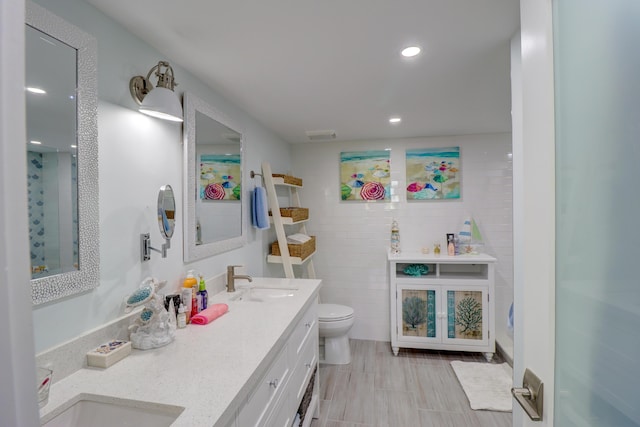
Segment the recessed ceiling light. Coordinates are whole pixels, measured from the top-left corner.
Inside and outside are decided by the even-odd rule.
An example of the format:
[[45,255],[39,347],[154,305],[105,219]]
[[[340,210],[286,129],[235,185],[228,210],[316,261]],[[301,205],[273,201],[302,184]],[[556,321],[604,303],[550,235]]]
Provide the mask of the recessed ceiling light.
[[401,51],[401,54],[406,57],[411,57],[415,56],[419,54],[421,50],[421,48],[417,46],[411,46],[406,48]]
[[399,123],[401,122],[401,118],[399,117],[391,117],[389,120],[390,123],[395,124]]
[[36,94],[46,94],[46,91],[40,88],[34,87],[28,87],[25,89],[29,92]]
[[42,142],[34,140],[31,140],[30,143],[36,145],[41,145],[42,143]]

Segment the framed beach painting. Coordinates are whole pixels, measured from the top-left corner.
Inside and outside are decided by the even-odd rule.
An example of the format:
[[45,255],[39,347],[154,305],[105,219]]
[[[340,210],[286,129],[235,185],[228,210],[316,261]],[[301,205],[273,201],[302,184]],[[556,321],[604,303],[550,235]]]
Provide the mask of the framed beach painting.
[[386,150],[372,150],[368,151],[346,152],[340,152],[340,192],[342,200],[348,201],[390,200],[390,193],[389,189],[390,177],[390,151]]
[[202,201],[208,201],[240,200],[241,195],[240,174],[240,154],[223,155],[219,154],[200,154],[200,173],[199,196]]
[[416,149],[406,150],[406,178],[407,186],[406,190],[407,200],[460,199],[460,147],[443,148]]

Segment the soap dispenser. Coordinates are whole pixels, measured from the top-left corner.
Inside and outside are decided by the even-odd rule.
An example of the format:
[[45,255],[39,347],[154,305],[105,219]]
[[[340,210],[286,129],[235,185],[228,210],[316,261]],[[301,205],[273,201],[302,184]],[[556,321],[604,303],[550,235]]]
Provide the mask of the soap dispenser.
[[186,288],[192,288],[193,286],[197,286],[198,283],[196,277],[195,279],[195,274],[194,270],[189,270],[185,279],[183,283],[183,287]]

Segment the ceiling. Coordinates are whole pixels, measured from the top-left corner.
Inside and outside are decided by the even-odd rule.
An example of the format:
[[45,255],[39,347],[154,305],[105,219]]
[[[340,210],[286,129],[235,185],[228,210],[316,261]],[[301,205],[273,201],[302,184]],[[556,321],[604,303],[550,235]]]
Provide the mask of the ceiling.
[[[253,116],[285,140],[292,143],[308,141],[305,131],[335,130],[338,140],[381,139],[510,131],[510,80],[509,40],[519,26],[519,0],[191,0],[186,2],[162,0],[87,0],[164,54],[169,61],[184,68]],[[410,45],[422,46],[422,54],[413,58],[403,58],[399,51]],[[401,124],[390,125],[388,119],[396,114],[402,118]]]

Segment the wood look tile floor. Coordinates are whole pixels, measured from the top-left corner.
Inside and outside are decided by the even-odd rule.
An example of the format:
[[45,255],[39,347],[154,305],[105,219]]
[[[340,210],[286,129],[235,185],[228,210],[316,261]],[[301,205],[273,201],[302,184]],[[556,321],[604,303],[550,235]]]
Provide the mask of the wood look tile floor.
[[[486,362],[482,353],[451,352],[424,350],[402,349],[397,357],[393,355],[389,342],[351,340],[352,363],[348,365],[320,365],[320,418],[313,420],[310,427],[510,427],[512,423],[511,413],[470,410],[467,398],[450,365],[451,360]],[[503,363],[497,353],[491,363]]]

